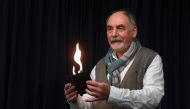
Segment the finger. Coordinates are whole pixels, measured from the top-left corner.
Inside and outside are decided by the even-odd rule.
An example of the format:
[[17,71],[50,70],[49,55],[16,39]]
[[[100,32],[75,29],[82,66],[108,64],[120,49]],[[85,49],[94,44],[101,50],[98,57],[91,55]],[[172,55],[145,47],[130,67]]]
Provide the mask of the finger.
[[71,86],[71,87],[65,90],[65,95],[67,95],[75,90],[75,86]]
[[100,87],[96,87],[89,85],[87,85],[88,90],[92,91],[90,92],[95,92],[100,93],[101,91]]
[[87,89],[85,89],[86,93],[87,93],[92,96],[97,97],[101,96],[100,95],[99,93],[93,92]]
[[74,96],[78,95],[78,91],[74,91],[74,92],[67,94],[66,97],[68,99],[72,98]]
[[66,83],[68,84],[65,84],[64,90],[66,90],[73,85],[70,83]]
[[78,95],[75,95],[73,96],[66,100],[70,101],[68,102],[76,103]]
[[97,82],[93,80],[89,80],[85,83],[87,83],[87,85],[89,85],[97,87],[99,86],[99,82]]

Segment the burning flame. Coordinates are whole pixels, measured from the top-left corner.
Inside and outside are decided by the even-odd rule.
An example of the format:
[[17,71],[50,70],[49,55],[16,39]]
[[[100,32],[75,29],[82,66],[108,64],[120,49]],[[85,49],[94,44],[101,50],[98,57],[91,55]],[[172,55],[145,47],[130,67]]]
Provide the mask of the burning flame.
[[[82,70],[81,56],[81,52],[79,48],[79,43],[77,43],[76,46],[76,50],[74,55],[74,59],[77,64],[79,64],[80,68],[78,71],[79,74]],[[73,66],[73,75],[76,75],[75,70],[75,66]]]

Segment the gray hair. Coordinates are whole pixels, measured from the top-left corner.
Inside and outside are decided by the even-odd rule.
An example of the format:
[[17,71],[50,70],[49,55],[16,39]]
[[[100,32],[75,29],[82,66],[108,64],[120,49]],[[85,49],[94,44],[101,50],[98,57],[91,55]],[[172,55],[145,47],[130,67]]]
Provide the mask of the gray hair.
[[108,21],[111,16],[115,13],[120,12],[122,13],[129,18],[129,23],[130,21],[131,26],[136,27],[137,27],[137,22],[135,17],[132,13],[127,10],[116,10],[118,11],[113,11],[111,15],[109,16],[108,17],[106,21]]

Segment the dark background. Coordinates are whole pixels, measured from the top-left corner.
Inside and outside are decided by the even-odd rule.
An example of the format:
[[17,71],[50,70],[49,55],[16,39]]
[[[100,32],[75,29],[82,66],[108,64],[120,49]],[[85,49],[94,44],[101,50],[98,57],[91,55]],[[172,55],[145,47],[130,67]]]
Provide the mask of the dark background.
[[106,28],[105,21],[107,16],[113,11],[117,9],[128,9],[137,17],[138,27],[138,38],[144,46],[151,48],[159,53],[163,59],[165,84],[165,95],[162,101],[162,109],[189,109],[190,87],[189,82],[190,76],[189,72],[190,52],[189,48],[190,44],[190,5],[188,0],[0,0],[0,109],[69,109],[69,107],[64,96],[64,85],[68,80],[68,74],[72,72],[73,58],[73,53],[75,49],[75,44],[79,41],[82,52],[82,60],[84,68],[89,73],[98,60],[105,55],[109,47],[106,38]]

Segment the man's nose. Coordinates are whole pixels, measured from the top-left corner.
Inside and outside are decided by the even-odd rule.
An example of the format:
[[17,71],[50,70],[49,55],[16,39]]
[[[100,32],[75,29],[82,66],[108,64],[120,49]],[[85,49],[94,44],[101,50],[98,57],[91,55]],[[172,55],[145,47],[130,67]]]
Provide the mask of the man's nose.
[[112,37],[117,37],[117,33],[118,34],[116,29],[114,29],[112,33]]

